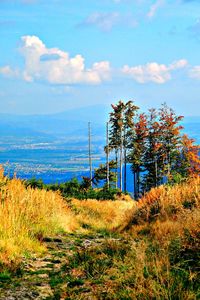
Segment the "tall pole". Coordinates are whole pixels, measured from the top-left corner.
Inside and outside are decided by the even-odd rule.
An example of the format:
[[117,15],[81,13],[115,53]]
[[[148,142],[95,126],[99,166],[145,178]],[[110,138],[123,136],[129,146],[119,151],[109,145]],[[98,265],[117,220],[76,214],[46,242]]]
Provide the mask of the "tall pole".
[[156,179],[155,177],[156,181],[156,188],[158,184],[158,169],[157,160],[157,156],[156,158],[155,163],[155,167]]
[[124,126],[124,192],[126,192],[127,188],[127,164],[126,149],[126,130]]
[[120,138],[121,142],[120,140],[120,191],[122,191],[122,187],[123,179],[122,180],[123,172],[123,139],[122,128],[121,126]]
[[91,124],[92,123],[88,122],[88,140],[89,146],[88,144],[89,148],[89,154],[88,152],[89,156],[89,160],[90,174],[90,184],[92,188],[92,164],[91,149]]
[[118,151],[119,150],[115,149],[115,157],[116,169],[115,174],[116,176],[115,175],[116,185],[116,190],[118,187]]
[[106,139],[107,149],[106,153],[107,167],[107,188],[109,189],[110,184],[109,179],[110,174],[109,165],[109,124],[107,121],[106,126]]

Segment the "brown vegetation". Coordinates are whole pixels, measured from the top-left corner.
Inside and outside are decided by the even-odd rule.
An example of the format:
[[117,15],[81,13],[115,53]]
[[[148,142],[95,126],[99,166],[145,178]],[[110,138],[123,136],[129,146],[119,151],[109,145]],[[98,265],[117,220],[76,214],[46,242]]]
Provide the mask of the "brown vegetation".
[[[88,200],[84,201],[73,199],[67,203],[58,193],[28,188],[26,189],[21,181],[17,179],[8,180],[1,171],[0,182],[0,254],[1,269],[6,266],[12,269],[16,269],[22,257],[46,251],[41,239],[45,236],[60,234],[65,234],[71,247],[71,253],[60,270],[49,274],[51,280],[50,284],[55,293],[61,293],[61,285],[68,284],[63,294],[70,299],[89,299],[87,298],[96,299],[197,299],[200,293],[200,177],[190,178],[187,182],[170,186],[161,186],[150,191],[138,202],[123,200],[107,201]],[[66,232],[72,232],[74,236],[66,235]],[[66,250],[62,255],[68,256]]]

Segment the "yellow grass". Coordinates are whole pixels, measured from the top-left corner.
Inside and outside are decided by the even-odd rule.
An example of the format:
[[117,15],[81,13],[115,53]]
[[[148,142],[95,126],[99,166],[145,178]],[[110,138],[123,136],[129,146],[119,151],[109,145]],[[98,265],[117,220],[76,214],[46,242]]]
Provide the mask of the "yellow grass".
[[[200,218],[200,178],[194,178],[185,183],[174,186],[163,186],[153,189],[142,198],[139,202],[131,201],[127,198],[113,201],[82,200],[72,199],[69,209],[66,201],[57,193],[49,191],[26,188],[20,180],[16,179],[9,180],[3,176],[3,171],[1,168],[0,173],[0,269],[2,264],[15,268],[21,260],[22,256],[45,251],[45,249],[41,242],[43,236],[52,235],[62,232],[70,232],[75,231],[84,232],[105,230],[109,232],[116,231],[121,231],[128,227],[128,239],[132,238],[137,259],[132,262],[136,278],[138,290],[145,291],[144,286],[147,286],[149,292],[154,290],[154,279],[150,276],[148,279],[144,278],[143,269],[147,267],[149,270],[155,268],[156,272],[155,276],[162,282],[171,285],[171,277],[167,278],[168,270],[170,266],[168,249],[172,243],[177,237],[181,239],[181,244],[184,249],[195,252],[199,246]],[[155,249],[160,249],[160,254],[154,256],[154,260],[146,260],[148,255],[146,253],[149,247],[150,241]],[[158,292],[155,297],[161,297]],[[137,243],[133,242],[135,236]]]
[[99,229],[106,230],[111,230],[111,231],[119,229],[126,226],[127,222],[130,218],[133,210],[136,206],[136,202],[132,201],[114,200],[116,201],[106,200],[102,201],[94,200],[84,200],[82,201],[74,199],[73,198],[72,203],[76,210],[76,217],[81,225],[88,225],[90,229],[99,230]]
[[132,233],[136,234],[148,226],[148,228],[156,240],[165,243],[169,243],[172,238],[179,236],[179,237],[183,236],[186,229],[192,235],[196,235],[200,230],[200,177],[195,178],[190,178],[187,182],[173,186],[162,186],[153,189],[148,193],[139,201],[137,210],[133,212],[133,225],[131,229]]
[[[135,265],[136,272],[139,277],[137,283],[137,289],[141,289],[144,299],[196,299],[197,283],[199,279],[199,273],[197,270],[200,247],[200,177],[196,178],[191,178],[186,182],[173,186],[162,186],[153,189],[148,193],[139,201],[137,209],[134,209],[131,220],[127,228],[129,233],[135,240],[144,242],[142,248],[141,254],[145,254],[141,260],[139,265]],[[151,276],[145,278],[141,272],[144,268],[144,264],[146,269],[150,272]],[[138,245],[136,248],[137,257],[136,261],[138,261]],[[196,264],[192,263],[196,260]]]
[[49,191],[26,188],[21,181],[17,179],[7,180],[7,178],[3,176],[3,171],[1,168],[0,173],[0,261],[8,265],[14,262],[16,263],[20,260],[22,253],[44,251],[44,249],[38,241],[42,239],[43,236],[57,233],[61,231],[72,231],[77,227],[77,223],[72,213],[61,196],[57,193]]
[[41,242],[44,236],[54,235],[60,232],[71,232],[77,230],[81,232],[87,231],[83,225],[87,225],[92,231],[100,229],[107,230],[115,230],[126,225],[135,204],[129,197],[114,201],[105,201],[89,200],[81,201],[76,199],[72,200],[72,206],[75,210],[75,214],[67,205],[67,201],[62,198],[60,194],[55,192],[30,188],[26,188],[21,180],[15,178],[9,181],[3,174],[3,170],[1,167],[0,172],[0,263],[15,268],[21,260],[22,256],[32,253],[39,253],[45,251],[45,249]]

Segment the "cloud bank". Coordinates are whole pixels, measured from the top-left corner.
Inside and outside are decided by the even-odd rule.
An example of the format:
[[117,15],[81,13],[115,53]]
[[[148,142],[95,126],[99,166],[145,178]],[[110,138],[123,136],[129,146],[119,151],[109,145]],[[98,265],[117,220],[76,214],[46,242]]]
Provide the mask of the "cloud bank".
[[153,82],[158,84],[162,84],[170,80],[171,78],[171,72],[172,72],[178,69],[181,69],[187,66],[188,62],[184,59],[183,59],[176,61],[169,65],[168,66],[164,64],[159,64],[155,62],[147,63],[146,65],[142,65],[131,67],[127,65],[126,65],[122,68],[122,72],[126,75],[132,78],[138,82],[140,83]]
[[190,71],[189,76],[190,74],[190,77],[195,79],[200,80],[200,65],[196,66],[194,66]]
[[20,72],[18,71],[20,70],[14,69],[13,69],[8,65],[5,66],[0,68],[0,74],[4,76],[4,77],[11,78],[15,78],[19,77]]
[[157,0],[156,2],[152,4],[150,8],[148,14],[147,12],[147,17],[150,19],[154,17],[158,9],[164,5],[165,4],[165,0]]
[[79,54],[71,58],[68,53],[61,50],[57,48],[47,48],[43,42],[36,36],[24,36],[20,39],[22,40],[21,52],[24,57],[25,61],[25,68],[23,72],[23,78],[27,81],[32,81],[37,80],[46,81],[52,84],[75,84],[79,83],[98,84],[105,80],[108,80],[110,77],[110,65],[108,61],[95,62],[91,68],[86,68],[85,65],[83,56]]
[[137,21],[131,13],[127,14],[121,14],[118,12],[113,12],[105,13],[99,12],[95,12],[91,14],[90,14],[83,22],[78,25],[81,26],[94,26],[101,30],[105,32],[109,32],[110,31],[116,26],[123,26],[127,27],[134,28],[138,25]]
[[[24,68],[20,70],[19,69],[15,69],[8,65],[0,67],[0,73],[3,77],[10,78],[19,78],[29,82],[46,82],[50,84],[57,85],[94,84],[100,84],[111,79],[111,73],[115,74],[111,68],[109,61],[105,61],[95,62],[89,69],[85,65],[84,57],[79,54],[73,57],[70,57],[69,53],[56,48],[48,48],[39,37],[26,35],[21,38],[21,43],[20,52],[24,59]],[[135,81],[142,84],[150,82],[157,84],[163,84],[172,79],[172,73],[177,70],[186,68],[188,66],[190,78],[200,79],[200,66],[190,67],[186,59],[180,59],[168,65],[155,62],[150,62],[146,64],[133,66],[125,65],[120,69],[114,69],[115,73],[119,73],[124,77],[130,77]]]

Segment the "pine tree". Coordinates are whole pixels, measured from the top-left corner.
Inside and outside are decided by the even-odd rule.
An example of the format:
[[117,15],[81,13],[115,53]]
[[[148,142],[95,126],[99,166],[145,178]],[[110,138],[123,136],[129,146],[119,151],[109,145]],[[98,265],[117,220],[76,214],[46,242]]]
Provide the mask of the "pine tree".
[[[120,171],[120,190],[122,190],[122,178],[123,162],[124,164],[124,190],[126,190],[126,177],[127,155],[127,151],[129,148],[130,140],[134,130],[134,122],[133,118],[138,107],[133,104],[133,101],[129,101],[126,103],[119,101],[116,105],[112,105],[113,110],[110,114],[110,118],[109,123],[111,124],[110,128],[109,141],[109,146],[110,150],[115,150],[116,164],[118,167],[118,153],[119,157],[120,165],[119,167]],[[117,172],[118,168],[116,171]]]
[[147,116],[147,127],[146,146],[146,150],[144,156],[144,165],[145,175],[143,176],[142,187],[143,191],[146,191],[153,187],[154,187],[160,184],[162,180],[163,176],[163,155],[161,139],[162,134],[161,127],[160,122],[159,124],[158,114],[157,110],[153,108],[149,110],[149,114]]
[[[165,104],[158,110],[154,109],[150,109],[148,114],[143,113],[136,115],[138,108],[131,100],[126,103],[119,101],[116,105],[112,105],[113,110],[110,114],[109,149],[106,145],[105,151],[115,151],[115,166],[116,174],[118,174],[118,157],[120,154],[120,188],[122,191],[122,168],[124,162],[124,190],[126,190],[126,164],[130,162],[134,177],[134,190],[136,199],[143,193],[151,188],[170,181],[172,182],[176,176],[183,178],[200,173],[199,146],[195,145],[193,140],[189,138],[185,135],[181,138],[181,130],[183,127],[179,124],[183,117],[176,115],[174,111]],[[118,178],[116,175],[116,184]]]
[[200,146],[194,144],[195,140],[190,138],[185,134],[184,134],[181,139],[179,148],[174,165],[173,164],[172,171],[171,182],[176,182],[187,178],[193,176],[198,176],[200,173],[200,155],[199,157]]
[[126,191],[127,187],[127,163],[129,159],[129,152],[131,151],[132,147],[132,141],[134,137],[135,133],[135,123],[136,121],[134,119],[136,115],[136,113],[139,108],[138,106],[134,105],[134,103],[133,101],[129,101],[125,104],[124,121],[124,140],[123,138],[124,144],[124,191]]
[[134,134],[131,141],[130,146],[130,152],[128,156],[128,160],[131,164],[131,168],[133,173],[134,179],[134,195],[135,199],[137,199],[139,195],[140,191],[140,174],[144,169],[144,159],[146,151],[146,139],[148,135],[147,120],[147,116],[143,113],[138,116],[138,120],[137,121],[134,125]]
[[[100,166],[99,167],[94,169],[93,182],[97,187],[102,180],[105,187],[107,184],[107,165],[105,164],[100,164]],[[112,188],[115,184],[116,176],[115,178],[115,173],[113,171],[116,167],[116,162],[113,160],[109,162],[109,168],[110,170],[109,175],[109,179],[110,185]]]
[[124,103],[121,101],[119,101],[118,104],[114,105],[112,104],[113,111],[110,113],[110,117],[109,121],[110,125],[109,140],[109,149],[115,151],[116,174],[116,186],[117,188],[118,176],[118,155],[120,152],[120,189],[122,189],[122,161],[123,141],[123,115],[125,107]]
[[174,111],[165,104],[164,103],[159,111],[159,115],[160,129],[162,134],[161,137],[163,156],[165,166],[165,170],[163,170],[165,173],[167,179],[170,177],[171,169],[175,160],[176,160],[176,155],[178,150],[178,146],[181,138],[180,131],[180,130],[184,128],[178,123],[183,119],[183,116],[177,116]]

